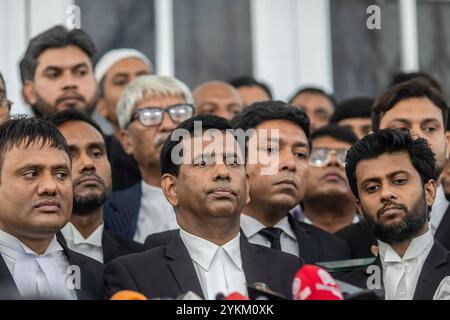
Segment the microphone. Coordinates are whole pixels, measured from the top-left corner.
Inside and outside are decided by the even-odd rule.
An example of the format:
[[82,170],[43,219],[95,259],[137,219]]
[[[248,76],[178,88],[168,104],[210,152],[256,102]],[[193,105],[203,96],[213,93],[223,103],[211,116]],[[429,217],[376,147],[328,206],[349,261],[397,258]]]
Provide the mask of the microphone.
[[122,290],[117,292],[109,299],[112,300],[149,300],[144,295],[135,291],[129,290]]
[[343,296],[339,287],[331,275],[323,269],[314,265],[304,265],[295,275],[292,286],[293,300],[343,300]]
[[247,288],[250,300],[287,300],[285,296],[274,291],[269,288],[267,284],[258,282],[251,284],[247,284]]
[[188,291],[188,292],[178,297],[176,300],[204,300],[201,297],[192,291]]
[[224,300],[250,300],[249,298],[243,295],[238,292],[233,292],[226,296]]

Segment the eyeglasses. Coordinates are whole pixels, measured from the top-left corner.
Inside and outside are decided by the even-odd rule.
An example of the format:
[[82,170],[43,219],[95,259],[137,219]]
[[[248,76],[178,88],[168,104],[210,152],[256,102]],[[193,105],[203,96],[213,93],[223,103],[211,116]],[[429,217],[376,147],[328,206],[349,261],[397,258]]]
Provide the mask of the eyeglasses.
[[347,153],[349,148],[334,149],[330,148],[313,148],[309,160],[309,165],[317,167],[322,167],[326,166],[330,162],[332,153],[336,156],[338,162],[345,168],[345,161]]
[[9,108],[7,109],[10,110],[13,103],[9,100],[7,99],[5,94],[0,94],[0,107],[1,107],[5,105]]
[[167,112],[170,118],[173,122],[177,124],[182,122],[192,117],[194,113],[194,106],[190,104],[176,104],[165,109],[158,107],[146,107],[135,110],[132,116],[130,123],[138,119],[141,124],[146,127],[159,126],[162,122],[164,117],[164,113]]

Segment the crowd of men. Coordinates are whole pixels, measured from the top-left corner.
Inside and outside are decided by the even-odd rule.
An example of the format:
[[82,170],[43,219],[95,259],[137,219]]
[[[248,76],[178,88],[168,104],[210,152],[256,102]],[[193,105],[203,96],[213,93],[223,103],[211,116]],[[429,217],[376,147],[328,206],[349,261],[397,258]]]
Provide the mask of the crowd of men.
[[[331,94],[314,87],[300,88],[288,102],[273,100],[268,85],[246,76],[227,81],[211,80],[192,89],[174,77],[157,75],[151,60],[135,49],[119,48],[105,53],[94,66],[95,45],[84,31],[56,26],[31,39],[20,63],[23,98],[33,111],[33,116],[9,116],[12,102],[7,99],[5,78],[0,78],[0,299],[108,299],[121,290],[133,290],[151,298],[176,298],[190,291],[206,300],[235,292],[248,297],[248,283],[263,283],[274,292],[291,300],[293,275],[304,265],[340,261],[354,267],[334,275],[345,282],[366,290],[374,266],[380,270],[379,298],[388,299],[434,299],[439,288],[450,286],[450,176],[448,107],[440,85],[428,75],[422,72],[398,75],[377,97],[354,97],[338,103]],[[98,119],[106,119],[112,131],[106,136]]]

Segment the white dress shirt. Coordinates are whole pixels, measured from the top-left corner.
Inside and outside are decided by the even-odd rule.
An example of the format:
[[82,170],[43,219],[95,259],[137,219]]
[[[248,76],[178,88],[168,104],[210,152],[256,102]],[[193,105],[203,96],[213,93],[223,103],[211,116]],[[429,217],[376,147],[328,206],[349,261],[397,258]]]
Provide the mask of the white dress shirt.
[[[254,218],[245,214],[241,214],[241,228],[248,240],[252,243],[265,246],[270,248],[270,241],[265,237],[258,232],[266,227],[263,224]],[[273,227],[279,228],[283,231],[280,238],[281,250],[288,253],[298,256],[299,252],[298,242],[296,238],[295,234],[290,225],[287,216],[280,221]]]
[[38,255],[22,242],[15,237],[1,230],[0,231],[0,252],[10,272],[22,298],[27,299],[33,299],[37,298],[44,299],[54,299],[75,300],[77,299],[75,291],[68,287],[66,280],[68,275],[69,262],[61,246],[57,241],[55,236],[46,250],[42,255]]
[[434,243],[434,239],[430,229],[427,232],[420,236],[413,239],[402,258],[395,252],[389,244],[379,241],[379,252],[383,270],[383,281],[385,292],[385,300],[412,300],[414,295],[417,283],[424,263]]
[[449,205],[449,201],[447,201],[443,188],[441,183],[441,185],[437,188],[436,193],[436,197],[432,207],[432,209],[430,213],[430,228],[433,235],[435,235],[436,232],[442,220]]
[[100,262],[103,263],[103,256],[102,239],[104,227],[103,222],[88,238],[84,238],[84,237],[73,224],[69,222],[61,231],[66,241],[68,248],[74,251],[87,256]]
[[180,228],[180,236],[188,251],[193,262],[205,299],[211,300],[215,300],[218,293],[222,293],[226,296],[233,292],[238,292],[247,297],[246,278],[243,270],[240,246],[240,234],[222,246],[218,246],[213,243],[189,233]]
[[142,191],[139,214],[138,213],[137,228],[133,240],[140,243],[144,243],[147,236],[151,234],[180,228],[176,222],[176,218],[174,210],[170,203],[166,199],[161,189],[150,185],[142,181]]

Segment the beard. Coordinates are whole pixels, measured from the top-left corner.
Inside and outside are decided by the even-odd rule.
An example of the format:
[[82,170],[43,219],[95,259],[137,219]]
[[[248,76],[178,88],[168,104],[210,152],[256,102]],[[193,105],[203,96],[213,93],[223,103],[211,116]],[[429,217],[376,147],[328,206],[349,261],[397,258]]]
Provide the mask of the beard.
[[93,212],[104,204],[107,198],[106,192],[102,192],[101,194],[92,194],[85,196],[74,195],[73,204],[73,214],[84,215],[88,215]]
[[[391,225],[385,225],[375,220],[365,213],[363,214],[367,224],[377,238],[382,241],[389,244],[403,241],[412,238],[417,235],[423,226],[428,220],[428,215],[429,209],[427,205],[424,193],[423,192],[419,199],[414,204],[410,211],[404,204],[397,205],[397,208],[405,211],[405,215],[401,222]],[[384,209],[384,207],[376,213],[378,217]],[[392,205],[391,203],[386,205]]]
[[[46,117],[51,115],[62,110],[59,110],[57,106],[59,102],[58,99],[53,105],[45,101],[40,94],[36,93],[36,103],[32,107],[35,116],[40,117]],[[83,99],[84,105],[75,107],[74,108],[84,113],[89,116],[92,115],[96,107],[97,102],[99,98],[99,92],[98,89],[91,101],[86,102],[86,100],[80,96]]]

